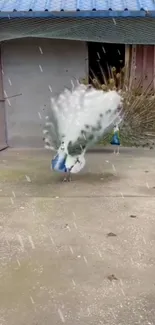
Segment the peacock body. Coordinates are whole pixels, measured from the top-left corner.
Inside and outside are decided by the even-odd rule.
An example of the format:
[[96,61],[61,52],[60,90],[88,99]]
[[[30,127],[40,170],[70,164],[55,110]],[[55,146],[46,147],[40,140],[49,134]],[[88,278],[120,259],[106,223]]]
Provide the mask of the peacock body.
[[119,124],[122,120],[121,113],[122,99],[120,95],[115,91],[104,92],[103,90],[98,90],[92,87],[80,84],[71,90],[66,89],[56,98],[51,100],[51,110],[47,119],[44,131],[45,139],[45,147],[52,150],[56,151],[56,155],[52,160],[51,165],[52,169],[56,171],[68,173],[78,173],[85,165],[85,155],[86,151],[99,141],[102,137],[111,132],[115,124]]

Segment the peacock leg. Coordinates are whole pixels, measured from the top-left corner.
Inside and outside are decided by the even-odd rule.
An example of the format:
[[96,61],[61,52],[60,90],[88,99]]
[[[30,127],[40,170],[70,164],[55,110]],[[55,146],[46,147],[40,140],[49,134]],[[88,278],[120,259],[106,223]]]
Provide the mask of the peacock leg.
[[65,176],[63,180],[63,182],[67,182],[67,172],[65,172]]
[[72,182],[70,181],[72,180],[70,170],[68,173],[68,182]]
[[119,153],[119,145],[117,148],[117,153],[115,154],[119,155],[120,151]]

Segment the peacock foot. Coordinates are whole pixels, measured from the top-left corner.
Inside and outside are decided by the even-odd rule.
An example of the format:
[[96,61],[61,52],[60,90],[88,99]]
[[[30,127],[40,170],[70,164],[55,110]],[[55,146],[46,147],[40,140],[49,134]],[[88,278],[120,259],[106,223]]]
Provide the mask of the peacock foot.
[[72,178],[71,180],[71,176],[70,173],[68,173],[63,180],[63,182],[71,182]]

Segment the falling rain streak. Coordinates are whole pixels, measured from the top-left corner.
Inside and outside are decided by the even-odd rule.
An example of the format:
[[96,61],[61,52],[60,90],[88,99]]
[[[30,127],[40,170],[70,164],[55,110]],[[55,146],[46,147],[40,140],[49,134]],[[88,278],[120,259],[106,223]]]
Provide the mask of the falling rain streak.
[[39,119],[42,119],[41,113],[39,111],[38,113]]
[[146,187],[149,189],[150,188],[148,183],[146,181]]
[[29,176],[25,175],[27,181],[30,182],[31,182],[31,180]]
[[43,72],[43,69],[41,65],[39,65],[40,71]]
[[13,198],[10,198],[12,204],[13,206],[14,202]]
[[31,299],[32,304],[36,304],[35,303],[33,299],[31,295],[30,297],[30,301]]
[[55,243],[51,235],[50,238],[53,245],[55,245]]
[[43,51],[41,47],[39,47],[39,50],[42,55],[43,53]]
[[19,235],[17,235],[20,245],[22,249],[23,251],[24,249],[24,244],[21,236]]
[[75,222],[73,223],[75,228],[76,230],[77,228],[77,226]]
[[17,263],[20,268],[21,265],[18,259],[17,258]]
[[10,85],[11,87],[12,85],[12,83],[10,79],[8,79],[8,81]]
[[122,198],[124,199],[124,196],[122,192],[120,192]]
[[73,212],[73,215],[76,219],[76,215],[75,212]]
[[97,52],[97,55],[100,60],[101,58],[99,52]]
[[72,89],[74,89],[74,84],[72,79],[71,81]]
[[49,85],[48,87],[51,93],[52,93],[52,87]]
[[85,256],[83,257],[86,264],[88,264],[88,262]]
[[10,100],[7,98],[8,96],[5,90],[4,89],[4,94],[7,100],[8,105],[11,106]]
[[29,241],[31,245],[32,249],[35,249],[35,246],[31,236],[28,236]]
[[58,313],[62,322],[65,323],[65,319],[61,310],[59,309],[58,308]]
[[74,253],[73,248],[70,246],[69,247],[70,250],[73,256]]
[[16,197],[15,193],[16,192],[12,191],[12,194],[14,198]]

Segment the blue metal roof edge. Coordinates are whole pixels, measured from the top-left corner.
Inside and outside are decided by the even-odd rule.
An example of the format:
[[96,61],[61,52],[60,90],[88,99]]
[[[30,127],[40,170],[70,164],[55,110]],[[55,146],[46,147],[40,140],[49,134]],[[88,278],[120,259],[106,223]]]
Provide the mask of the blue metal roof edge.
[[90,11],[79,11],[81,10],[73,11],[65,11],[61,10],[61,11],[54,12],[46,11],[16,11],[6,12],[0,11],[0,19],[3,18],[54,18],[105,18],[123,18],[128,17],[132,18],[143,17],[155,17],[155,11],[147,11],[143,10],[135,11],[127,11],[129,10],[117,11],[108,10],[102,11],[98,11],[94,10]]

